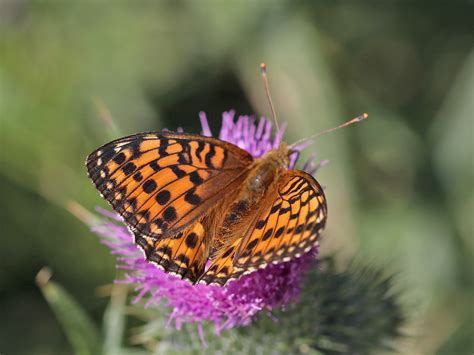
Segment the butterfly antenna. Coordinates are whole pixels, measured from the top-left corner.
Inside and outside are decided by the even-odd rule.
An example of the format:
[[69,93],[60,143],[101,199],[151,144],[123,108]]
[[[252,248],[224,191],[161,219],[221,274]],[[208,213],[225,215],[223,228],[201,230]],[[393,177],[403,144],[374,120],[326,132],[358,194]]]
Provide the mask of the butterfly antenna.
[[306,142],[312,140],[312,139],[317,137],[328,133],[339,129],[364,120],[368,118],[368,113],[364,113],[342,124],[332,128],[325,130],[307,138],[304,138],[294,143],[289,146],[290,149],[304,142]]
[[267,76],[266,67],[265,63],[261,63],[260,67],[263,81],[268,101],[272,115],[276,128],[277,131],[279,131],[279,126],[273,104],[270,93],[268,80]]

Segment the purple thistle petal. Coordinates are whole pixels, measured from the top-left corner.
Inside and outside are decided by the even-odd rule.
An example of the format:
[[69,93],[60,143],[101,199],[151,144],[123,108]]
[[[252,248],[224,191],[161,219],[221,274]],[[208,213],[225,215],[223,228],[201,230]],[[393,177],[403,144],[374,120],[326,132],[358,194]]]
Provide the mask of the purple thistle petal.
[[298,151],[294,151],[294,152],[290,154],[289,158],[290,158],[289,168],[294,168],[299,157],[300,153]]
[[308,170],[304,169],[306,171],[310,174],[313,175],[321,168],[329,163],[329,160],[323,160],[317,163],[317,164],[313,162],[312,167],[309,169]]
[[113,219],[117,221],[121,221],[122,219],[114,212],[112,212],[101,207],[96,207],[97,212],[98,212],[106,217]]
[[276,132],[275,137],[273,144],[273,149],[277,149],[280,144],[283,138],[283,136],[287,127],[287,123],[285,122],[278,128],[280,129]]
[[138,294],[133,301],[134,304],[147,297],[146,307],[160,306],[160,300],[165,300],[167,305],[173,309],[170,319],[175,321],[175,326],[179,328],[182,322],[196,322],[209,321],[214,322],[216,332],[236,326],[249,324],[255,315],[262,310],[271,310],[276,307],[284,306],[299,296],[300,290],[300,278],[313,265],[316,249],[301,257],[285,263],[269,266],[244,276],[237,280],[231,282],[225,287],[214,285],[192,285],[187,281],[165,272],[145,260],[142,253],[133,242],[133,238],[126,227],[106,219],[102,224],[93,228],[94,232],[102,236],[102,243],[109,247],[114,255],[120,255],[118,267],[126,271],[124,278],[121,282],[137,285],[136,290]]
[[260,120],[258,126],[256,136],[255,136],[258,140],[262,137],[263,131],[265,125],[265,121],[264,120]]
[[202,135],[211,137],[212,135],[212,133],[208,124],[208,121],[206,115],[202,110],[200,113],[199,111],[199,115],[202,128]]
[[[270,313],[272,309],[285,306],[299,297],[301,281],[305,274],[314,264],[317,247],[299,257],[283,263],[270,265],[232,281],[223,287],[215,285],[194,285],[173,275],[165,272],[145,260],[142,252],[133,241],[133,237],[125,226],[116,222],[120,220],[115,214],[101,209],[97,209],[106,218],[91,229],[101,237],[101,243],[108,247],[113,255],[117,255],[117,267],[125,271],[124,278],[116,282],[135,285],[136,296],[131,303],[135,304],[145,300],[145,307],[160,307],[164,304],[172,310],[169,319],[179,329],[183,323],[197,323],[199,336],[203,342],[201,325],[203,321],[213,322],[217,334],[226,329],[250,324],[256,315],[264,310]],[[235,111],[223,112],[220,139],[234,144],[246,150],[256,158],[279,146],[282,140],[286,125],[282,125],[272,138],[272,122],[262,116],[256,124],[254,117],[240,116],[234,121]],[[205,113],[199,112],[203,135],[212,136]],[[313,155],[303,167],[310,173],[324,163],[315,164]],[[293,168],[300,151],[305,147],[302,145],[295,148],[289,168]]]
[[293,150],[297,151],[301,151],[303,150],[314,143],[312,139],[304,139],[304,140],[300,142],[293,147]]
[[309,173],[311,171],[315,168],[316,165],[315,161],[317,154],[316,152],[312,153],[311,153],[308,159],[303,166],[303,170]]

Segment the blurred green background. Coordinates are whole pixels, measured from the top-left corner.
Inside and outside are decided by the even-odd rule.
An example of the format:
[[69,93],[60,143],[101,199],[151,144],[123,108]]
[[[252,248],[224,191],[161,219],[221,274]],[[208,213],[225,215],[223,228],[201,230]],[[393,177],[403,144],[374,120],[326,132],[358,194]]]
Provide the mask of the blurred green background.
[[[221,111],[235,108],[238,113],[267,114],[268,108],[259,72],[259,63],[267,63],[271,89],[279,120],[290,123],[286,138],[290,142],[336,125],[366,111],[371,115],[368,121],[317,139],[312,149],[332,162],[318,173],[318,179],[326,188],[330,216],[321,249],[324,254],[336,252],[341,264],[354,257],[381,266],[394,273],[411,321],[403,331],[409,335],[396,346],[405,354],[472,354],[473,316],[473,274],[474,160],[473,151],[474,73],[474,2],[470,1],[295,1],[62,1],[0,0],[0,190],[4,207],[0,211],[1,240],[0,297],[0,352],[6,354],[51,354],[72,352],[57,322],[33,281],[41,266],[51,266],[55,279],[69,290],[89,312],[99,318],[108,299],[98,296],[97,288],[111,282],[115,275],[114,259],[82,222],[67,211],[68,201],[75,200],[92,211],[96,205],[106,206],[87,178],[84,166],[85,155],[112,138],[145,130],[182,127],[190,132],[199,132],[198,111],[206,110],[214,132],[219,131]],[[115,124],[105,122],[107,106]]]

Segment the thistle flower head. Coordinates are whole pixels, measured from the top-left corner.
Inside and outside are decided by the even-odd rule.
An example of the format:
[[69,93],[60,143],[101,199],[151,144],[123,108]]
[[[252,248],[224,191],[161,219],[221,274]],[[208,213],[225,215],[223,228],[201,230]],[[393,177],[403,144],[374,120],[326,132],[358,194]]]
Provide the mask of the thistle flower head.
[[[118,268],[125,270],[124,278],[116,282],[136,285],[137,295],[133,302],[146,301],[146,307],[156,307],[163,304],[171,308],[170,321],[174,319],[177,329],[185,322],[194,322],[200,324],[204,321],[213,322],[217,333],[225,329],[249,324],[257,313],[283,307],[299,297],[301,279],[313,264],[317,252],[315,248],[298,258],[276,265],[272,264],[229,283],[224,287],[213,285],[193,284],[165,272],[145,260],[143,255],[133,242],[133,237],[125,226],[120,223],[117,215],[103,210],[99,210],[106,218],[92,229],[101,237],[102,242],[117,256]],[[234,111],[223,113],[222,127],[219,135],[220,139],[236,145],[245,150],[257,158],[280,145],[285,129],[285,124],[272,136],[272,122],[263,117],[257,122],[254,118],[247,116],[239,116],[236,121]],[[200,112],[202,135],[212,136],[205,114]],[[313,174],[322,163],[315,164],[313,155],[302,169]],[[290,168],[294,167],[301,148],[295,147],[290,160]]]

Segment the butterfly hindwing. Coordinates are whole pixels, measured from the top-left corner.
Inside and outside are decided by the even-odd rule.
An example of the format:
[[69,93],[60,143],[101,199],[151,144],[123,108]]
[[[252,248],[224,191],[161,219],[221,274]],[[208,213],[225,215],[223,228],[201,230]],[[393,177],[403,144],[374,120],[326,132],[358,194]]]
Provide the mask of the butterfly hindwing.
[[124,219],[131,229],[138,234],[155,239],[177,237],[178,233],[193,223],[229,191],[233,190],[245,177],[247,168],[254,161],[250,154],[234,145],[219,140],[215,138],[189,134],[166,132],[151,132],[133,135],[116,140],[101,147],[88,156],[86,164],[90,177],[101,194]]
[[209,236],[205,227],[205,219],[201,219],[193,225],[178,233],[175,238],[167,238],[158,240],[135,233],[135,242],[141,247],[145,254],[147,260],[157,265],[162,268],[167,272],[176,274],[195,283],[199,276],[203,273],[208,256],[209,250]]
[[299,256],[307,252],[316,245],[319,234],[324,228],[327,216],[327,209],[326,200],[322,188],[311,175],[299,170],[289,170],[281,179],[278,189],[277,196],[274,200],[269,211],[263,214],[258,218],[252,231],[244,244],[240,245],[239,252],[234,259],[235,264],[240,266],[247,265],[255,267],[271,263],[286,261]]
[[278,263],[288,261],[307,252],[317,244],[318,237],[325,225],[327,214],[326,200],[322,189],[315,179],[310,175],[302,171],[296,170],[289,170],[281,177],[276,190],[270,191],[262,202],[266,205],[258,213],[253,223],[244,235],[222,250],[221,254],[217,256],[213,263],[200,280],[206,283],[217,283],[223,285],[230,279],[238,278],[242,274],[247,273],[271,263]]

